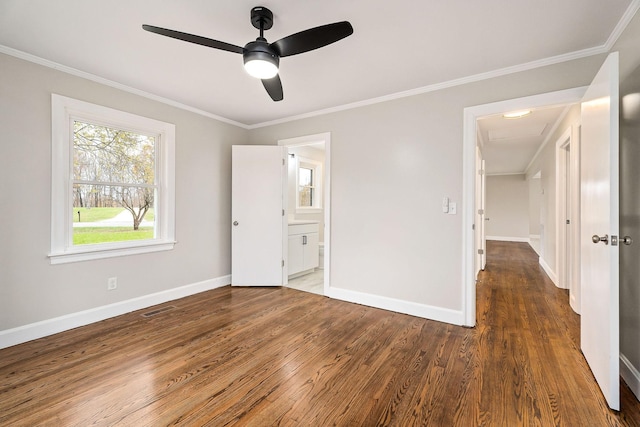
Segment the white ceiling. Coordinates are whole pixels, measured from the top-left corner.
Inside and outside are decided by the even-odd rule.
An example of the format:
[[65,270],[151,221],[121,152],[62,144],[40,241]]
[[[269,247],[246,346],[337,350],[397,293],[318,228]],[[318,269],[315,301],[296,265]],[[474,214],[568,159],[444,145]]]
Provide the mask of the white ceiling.
[[[4,52],[13,53],[13,49],[84,72],[248,126],[366,101],[506,68],[580,52],[584,56],[605,45],[633,0],[532,0],[435,1],[413,0],[328,0],[316,1],[270,0],[259,2],[255,0],[137,0],[117,1],[95,0],[1,0],[0,5],[0,44]],[[305,29],[342,20],[349,20],[355,29],[353,35],[328,47],[280,60],[285,100],[274,103],[257,80],[244,73],[240,55],[182,42],[143,31],[140,25],[149,24],[204,36],[242,46],[258,36],[249,19],[250,9],[257,5],[267,6],[274,12],[274,27],[264,34],[270,42]]]
[[[603,52],[610,47],[631,13],[638,9],[640,0],[486,0],[480,1],[458,0],[436,1],[412,0],[324,0],[320,1],[258,0],[136,0],[118,1],[96,0],[0,0],[0,51],[51,65],[58,68],[179,104],[216,118],[249,128],[294,117],[368,103],[495,75]],[[273,103],[258,79],[250,78],[243,69],[242,56],[160,36],[141,30],[141,24],[148,24],[190,33],[242,46],[259,35],[250,22],[250,9],[258,5],[268,7],[274,14],[274,27],[264,33],[270,43],[298,31],[347,19],[354,27],[354,35],[327,47],[281,60],[280,70],[285,100]],[[480,128],[485,143],[484,150],[488,173],[522,173],[564,109],[551,108],[517,121],[506,121],[500,117],[481,121]],[[515,126],[523,126],[522,132],[541,125],[545,128],[535,136],[490,140],[489,132],[512,132]]]
[[538,151],[551,135],[570,106],[551,106],[546,108],[533,109],[529,115],[516,119],[507,119],[501,114],[484,117],[478,120],[478,129],[479,139],[486,164],[485,171],[489,175],[524,173]]

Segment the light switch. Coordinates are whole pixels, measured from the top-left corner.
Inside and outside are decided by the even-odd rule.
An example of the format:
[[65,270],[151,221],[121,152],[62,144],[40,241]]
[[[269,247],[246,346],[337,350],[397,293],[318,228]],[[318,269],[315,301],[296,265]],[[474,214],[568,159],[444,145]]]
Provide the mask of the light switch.
[[449,205],[449,214],[454,215],[457,213],[457,204],[454,202],[450,202]]

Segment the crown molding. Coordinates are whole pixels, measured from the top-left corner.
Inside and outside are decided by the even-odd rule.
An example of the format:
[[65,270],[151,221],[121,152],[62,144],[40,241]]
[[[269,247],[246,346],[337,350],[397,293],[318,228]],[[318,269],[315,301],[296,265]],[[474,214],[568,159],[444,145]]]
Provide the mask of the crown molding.
[[608,53],[612,48],[635,15],[640,8],[640,0],[632,0],[629,6],[623,15],[610,35],[607,41],[604,45]]
[[306,113],[254,124],[241,123],[176,101],[156,95],[79,70],[14,49],[0,44],[0,52],[12,56],[83,78],[169,105],[248,130],[256,129],[329,114],[423,94],[521,72],[596,55],[608,53],[640,8],[640,0],[632,0],[629,6],[606,41],[603,45],[499,69],[421,87],[409,90]]
[[15,49],[0,44],[0,52],[17,58],[53,69],[111,87],[174,107],[191,112],[242,128],[249,129],[248,125],[220,116],[216,115],[200,109],[132,87],[86,72],[61,64]]

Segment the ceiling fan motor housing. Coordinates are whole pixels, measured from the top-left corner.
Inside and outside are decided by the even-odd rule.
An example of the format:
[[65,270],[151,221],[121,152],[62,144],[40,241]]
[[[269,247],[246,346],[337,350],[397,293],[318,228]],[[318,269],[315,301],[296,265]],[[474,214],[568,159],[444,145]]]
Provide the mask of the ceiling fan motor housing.
[[260,39],[260,38],[255,41],[247,43],[244,48],[243,59],[245,64],[252,60],[261,60],[270,62],[276,65],[276,67],[279,67],[279,57],[278,55],[265,39]]

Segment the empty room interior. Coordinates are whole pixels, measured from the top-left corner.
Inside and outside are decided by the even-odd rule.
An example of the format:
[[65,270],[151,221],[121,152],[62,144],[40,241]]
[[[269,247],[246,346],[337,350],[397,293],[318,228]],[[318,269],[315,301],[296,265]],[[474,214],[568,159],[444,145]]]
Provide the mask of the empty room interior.
[[483,2],[355,1],[178,2],[36,1],[0,1],[0,208],[0,426],[169,425],[414,425],[418,426],[593,425],[640,426],[640,198],[638,194],[640,142],[640,0],[538,2],[489,0]]

